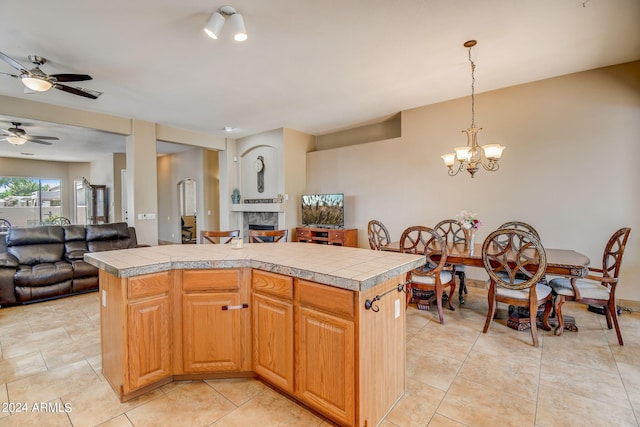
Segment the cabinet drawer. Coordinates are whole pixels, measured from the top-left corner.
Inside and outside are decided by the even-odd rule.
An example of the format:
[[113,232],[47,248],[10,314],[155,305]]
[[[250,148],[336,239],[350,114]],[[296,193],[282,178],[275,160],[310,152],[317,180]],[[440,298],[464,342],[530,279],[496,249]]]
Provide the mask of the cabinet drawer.
[[296,229],[296,234],[297,240],[311,240],[311,231],[307,229]]
[[351,291],[298,279],[297,287],[298,291],[300,305],[316,308],[329,313],[333,313],[340,316],[352,319],[355,313],[354,302],[354,293]]
[[345,235],[343,231],[330,231],[329,234],[329,242],[333,244],[333,243],[344,244],[344,237]]
[[259,270],[253,270],[252,277],[252,290],[263,293],[290,300],[293,298],[293,278],[291,277]]
[[184,270],[182,273],[182,287],[184,291],[217,290],[235,290],[239,289],[240,277],[240,269],[221,269],[219,270]]
[[128,278],[127,295],[130,300],[131,299],[160,294],[168,292],[170,285],[170,272],[166,272],[156,273],[140,276]]

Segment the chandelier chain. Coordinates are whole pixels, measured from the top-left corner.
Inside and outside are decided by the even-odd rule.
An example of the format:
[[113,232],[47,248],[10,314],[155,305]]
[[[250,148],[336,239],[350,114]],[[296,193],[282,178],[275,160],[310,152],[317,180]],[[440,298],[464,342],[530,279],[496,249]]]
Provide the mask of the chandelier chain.
[[474,128],[475,126],[475,95],[474,97],[475,89],[475,64],[471,57],[471,47],[469,47],[468,52],[469,61],[471,66],[471,106],[472,116],[471,127]]

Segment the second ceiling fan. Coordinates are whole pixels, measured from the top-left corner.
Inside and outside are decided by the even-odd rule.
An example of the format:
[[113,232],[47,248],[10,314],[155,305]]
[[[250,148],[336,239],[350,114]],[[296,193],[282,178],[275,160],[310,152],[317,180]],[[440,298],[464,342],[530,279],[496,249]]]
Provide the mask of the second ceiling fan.
[[50,136],[33,136],[27,135],[26,131],[20,127],[22,124],[18,122],[11,122],[13,126],[7,129],[0,129],[0,132],[4,135],[0,135],[0,137],[4,137],[4,140],[14,145],[21,145],[27,142],[32,142],[45,145],[52,145],[52,143],[47,141],[59,140],[59,138]]
[[1,52],[0,53],[0,58],[21,73],[18,75],[7,73],[1,73],[21,80],[25,87],[36,92],[43,92],[53,88],[69,93],[92,99],[96,99],[103,93],[93,90],[65,85],[64,83],[91,80],[91,76],[84,74],[71,74],[67,73],[57,74],[46,74],[39,67],[46,63],[46,59],[35,55],[29,56],[29,60],[36,66],[30,69],[25,67],[17,61]]

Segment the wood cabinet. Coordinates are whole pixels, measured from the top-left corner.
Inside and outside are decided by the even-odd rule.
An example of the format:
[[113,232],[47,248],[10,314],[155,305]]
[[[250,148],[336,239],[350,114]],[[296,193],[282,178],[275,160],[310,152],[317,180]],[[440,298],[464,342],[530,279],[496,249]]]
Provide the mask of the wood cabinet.
[[170,324],[169,296],[165,295],[129,303],[127,309],[128,335],[128,345],[129,355],[128,359],[129,373],[129,380],[124,392],[128,392],[146,386],[171,375],[170,342],[169,336]]
[[252,275],[253,305],[253,370],[266,380],[286,392],[293,393],[294,389],[294,325],[293,292],[293,279],[290,277],[258,270],[254,270]]
[[296,285],[296,349],[297,361],[296,394],[303,402],[320,411],[342,425],[354,425],[356,368],[355,364],[354,293],[347,290],[325,286],[316,283],[298,279]]
[[241,269],[222,269],[220,270],[182,270],[181,315],[181,327],[176,335],[181,336],[180,344],[176,349],[182,353],[176,356],[176,360],[182,359],[181,370],[176,366],[175,374],[229,372],[250,371],[250,313],[247,286],[241,286]]
[[[396,289],[405,278],[402,274],[361,292],[354,291],[248,267],[235,268],[179,270],[122,278],[100,270],[102,357],[103,374],[123,402],[176,379],[199,379],[257,375],[267,382],[342,426],[372,426],[377,424],[405,392],[405,312],[404,295]],[[365,309],[367,300],[376,302],[377,311]]]
[[148,387],[153,387],[170,381],[172,372],[171,355],[171,305],[170,296],[171,272],[156,273],[129,278],[119,278],[100,270],[101,324],[101,339],[103,359],[103,373],[123,401],[143,392]]
[[342,425],[354,425],[355,409],[355,361],[354,292],[264,271],[254,270],[252,278],[253,304],[253,370],[264,379],[284,391],[292,394],[306,404],[320,411]]
[[332,229],[308,227],[297,227],[296,232],[295,241],[300,242],[306,242],[353,247],[358,247],[357,236],[357,229]]

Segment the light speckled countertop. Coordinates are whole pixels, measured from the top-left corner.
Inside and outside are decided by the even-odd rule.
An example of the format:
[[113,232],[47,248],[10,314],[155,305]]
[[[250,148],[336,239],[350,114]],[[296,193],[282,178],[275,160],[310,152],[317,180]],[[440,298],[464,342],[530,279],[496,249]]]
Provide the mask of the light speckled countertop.
[[287,275],[355,291],[364,291],[395,276],[405,273],[425,263],[425,256],[404,254],[355,248],[304,243],[245,244],[242,249],[232,249],[230,245],[169,245],[91,253],[85,254],[85,261],[118,277],[129,277],[175,269],[205,269],[250,267]]

